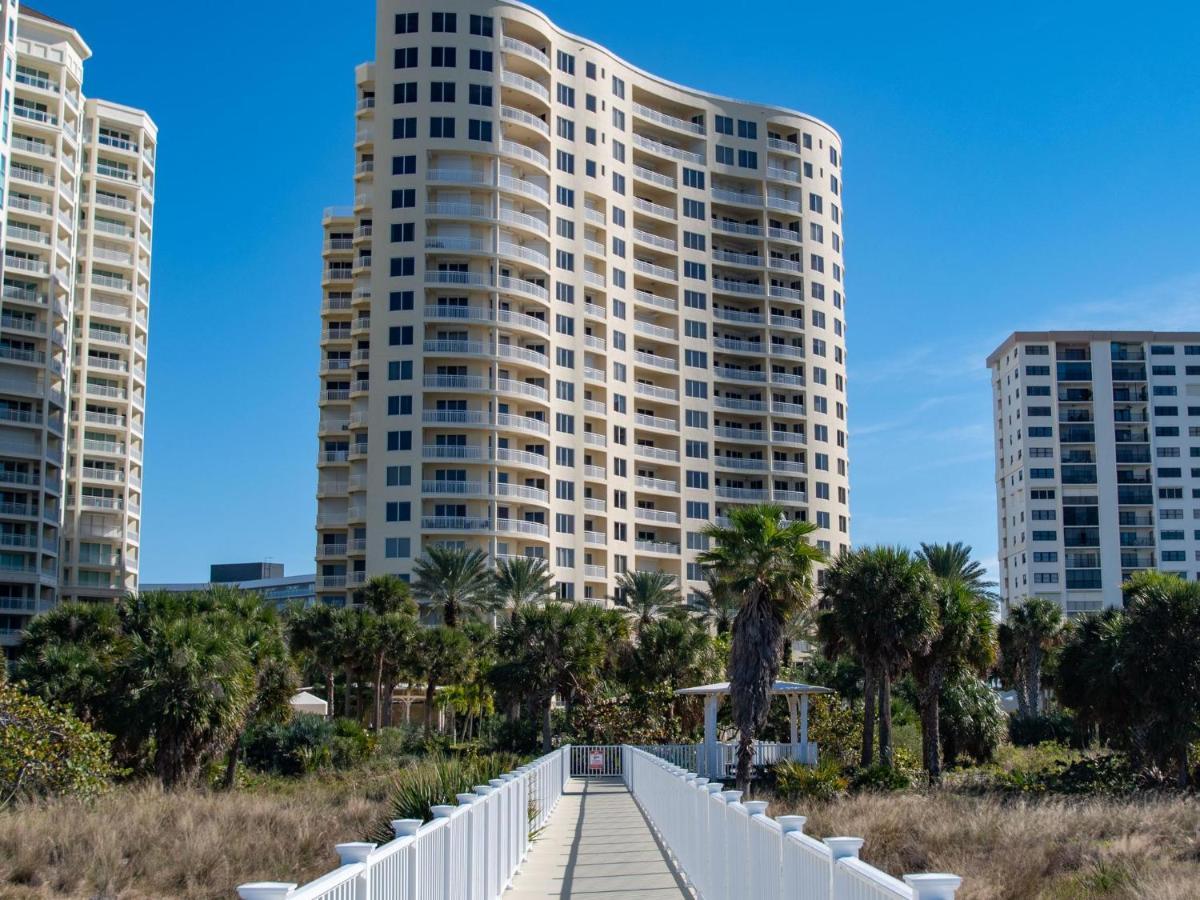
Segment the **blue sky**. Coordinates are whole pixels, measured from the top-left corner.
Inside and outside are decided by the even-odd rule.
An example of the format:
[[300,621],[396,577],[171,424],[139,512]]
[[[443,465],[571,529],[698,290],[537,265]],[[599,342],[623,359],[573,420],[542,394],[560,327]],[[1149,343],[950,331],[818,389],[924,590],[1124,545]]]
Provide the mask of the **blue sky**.
[[[983,358],[1010,330],[1052,327],[1200,329],[1200,8],[1193,4],[1037,3],[728,3],[547,0],[541,6],[556,22],[671,80],[727,95],[799,108],[832,123],[844,138],[852,509],[855,543],[963,539],[992,565],[996,556],[989,389]],[[43,11],[76,25],[94,50],[85,75],[86,93],[150,109],[161,129],[153,280],[142,567],[143,581],[204,579],[209,562],[272,558],[296,573],[312,571],[321,209],[351,199],[353,66],[373,56],[373,3],[256,0],[216,19],[182,3],[129,0],[118,15],[93,0],[42,0]]]

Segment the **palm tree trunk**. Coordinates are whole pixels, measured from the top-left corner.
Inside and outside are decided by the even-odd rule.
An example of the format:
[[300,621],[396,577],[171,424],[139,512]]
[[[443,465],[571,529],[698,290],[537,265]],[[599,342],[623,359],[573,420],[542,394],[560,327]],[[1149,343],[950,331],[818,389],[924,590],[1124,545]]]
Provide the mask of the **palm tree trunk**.
[[750,775],[754,754],[754,740],[751,734],[744,732],[739,732],[737,752],[737,762],[735,778],[736,789],[744,792],[748,791],[750,784]]
[[864,716],[862,734],[862,744],[860,764],[864,769],[873,765],[874,757],[875,720],[876,716],[875,702],[877,686],[875,673],[873,668],[868,666],[864,670]]
[[443,624],[450,628],[456,628],[458,623],[458,613],[457,602],[452,600],[446,603],[443,610]]
[[1042,652],[1040,646],[1035,644],[1030,647],[1027,659],[1026,688],[1028,692],[1028,706],[1031,715],[1036,716],[1040,714],[1040,673]]
[[351,709],[352,685],[352,677],[349,667],[345,671],[345,684],[343,694],[343,713],[344,717],[349,718]]
[[543,710],[542,733],[543,754],[551,753],[552,748],[552,703],[553,697],[546,698]]
[[427,684],[425,694],[424,717],[424,736],[426,740],[430,739],[432,727],[432,716],[435,691],[435,684],[431,678]]
[[381,652],[377,661],[376,675],[374,687],[374,727],[377,732],[382,726],[382,698],[383,686],[382,684],[385,655]]
[[923,764],[931,784],[938,784],[941,778],[939,719],[940,710],[939,695],[939,686],[934,679],[930,683],[920,688],[919,696],[922,737],[922,746]]
[[335,697],[335,671],[332,667],[325,671],[326,683],[326,692],[327,714],[332,716],[336,708]]
[[237,766],[244,730],[239,730],[227,754],[225,771],[221,783],[223,789],[228,790],[233,788],[235,782]]
[[891,675],[885,670],[881,675],[879,689],[879,717],[880,721],[879,730],[880,763],[887,768],[891,769],[893,762],[891,731],[892,722],[891,703]]

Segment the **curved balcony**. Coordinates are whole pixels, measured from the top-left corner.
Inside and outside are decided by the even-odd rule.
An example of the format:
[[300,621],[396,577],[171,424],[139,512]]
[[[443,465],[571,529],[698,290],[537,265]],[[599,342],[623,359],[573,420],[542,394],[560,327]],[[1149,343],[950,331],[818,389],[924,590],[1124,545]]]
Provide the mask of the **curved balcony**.
[[550,92],[548,88],[535,80],[519,74],[510,70],[502,70],[500,77],[500,84],[519,90],[538,98],[549,105],[550,99]]
[[704,154],[685,150],[645,136],[635,132],[632,136],[632,142],[635,147],[670,158],[700,165],[704,165]]
[[635,101],[632,105],[633,114],[648,121],[667,127],[697,135],[705,135],[705,129],[703,124],[683,119],[660,111]]
[[494,530],[501,533],[518,534],[535,537],[549,538],[549,527],[542,523],[511,518],[496,518],[494,525]]
[[512,209],[500,208],[496,216],[500,222],[535,233],[543,237],[549,237],[549,224],[538,217]]
[[496,180],[496,185],[502,191],[531,198],[549,206],[550,202],[549,191],[536,184],[514,176],[505,174],[499,174]]
[[491,520],[485,517],[431,516],[421,516],[421,530],[464,532],[462,531],[487,531],[492,529]]
[[527,43],[516,38],[504,35],[500,49],[506,52],[514,53],[538,63],[549,71],[550,67],[550,61],[547,54]]
[[766,292],[761,284],[714,277],[712,283],[714,292],[756,296],[763,296]]
[[546,155],[521,143],[507,139],[501,139],[499,143],[501,155],[532,163],[548,171],[550,170],[550,161]]
[[547,123],[533,114],[514,107],[502,105],[500,109],[501,119],[532,130],[547,138],[550,136],[550,129]]

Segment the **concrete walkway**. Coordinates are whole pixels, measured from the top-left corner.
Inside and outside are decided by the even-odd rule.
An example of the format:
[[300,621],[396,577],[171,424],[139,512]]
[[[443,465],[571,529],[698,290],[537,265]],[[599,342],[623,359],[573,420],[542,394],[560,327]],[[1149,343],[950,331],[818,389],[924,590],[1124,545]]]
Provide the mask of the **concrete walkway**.
[[658,843],[641,812],[620,780],[572,780],[567,784],[563,796],[543,832],[537,838],[504,900],[544,900],[550,898],[592,897],[596,900],[674,900],[690,897]]

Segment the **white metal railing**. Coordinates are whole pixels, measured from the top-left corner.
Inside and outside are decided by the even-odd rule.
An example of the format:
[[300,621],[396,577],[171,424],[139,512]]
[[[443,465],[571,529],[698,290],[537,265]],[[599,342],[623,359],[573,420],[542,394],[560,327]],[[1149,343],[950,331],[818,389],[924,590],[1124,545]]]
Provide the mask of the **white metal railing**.
[[536,116],[523,110],[507,106],[501,106],[500,110],[501,118],[516,122],[533,129],[548,137],[550,133],[548,124]]
[[804,833],[805,816],[768,817],[766,800],[741,802],[742,791],[722,791],[723,785],[698,776],[685,767],[635,747],[621,746],[618,767],[624,782],[696,896],[709,900],[742,897],[769,900],[798,897],[826,900],[952,900],[962,879],[950,874],[907,875],[903,882],[857,859],[863,840],[852,837],[828,838],[821,842]]
[[640,197],[634,197],[633,201],[633,205],[635,209],[674,220],[677,216],[675,209]]
[[569,774],[570,744],[458,796],[458,805],[432,806],[432,820],[400,819],[391,823],[396,838],[381,845],[363,842],[337,844],[340,867],[303,886],[277,882],[250,883],[237,887],[241,900],[420,900],[442,898],[449,900],[496,900],[505,892],[530,848],[530,835],[543,828],[561,797]]
[[685,150],[644,136],[635,132],[632,137],[633,145],[642,149],[668,156],[675,159],[700,164],[704,164],[704,154]]
[[671,189],[674,189],[676,185],[676,179],[671,176],[662,174],[640,165],[634,164],[633,169],[635,177],[658,184]]
[[547,54],[535,47],[523,41],[506,35],[503,39],[502,48],[505,50],[510,50],[538,62],[547,68],[550,68],[550,62]]
[[517,157],[532,162],[544,168],[549,168],[549,159],[542,153],[516,141],[508,140],[500,140],[500,149],[502,154]]
[[550,98],[549,91],[544,85],[530,78],[505,69],[501,74],[501,84],[518,88],[534,95],[547,102]]
[[686,120],[660,111],[635,101],[631,104],[635,114],[660,124],[700,135],[706,132],[702,123]]

